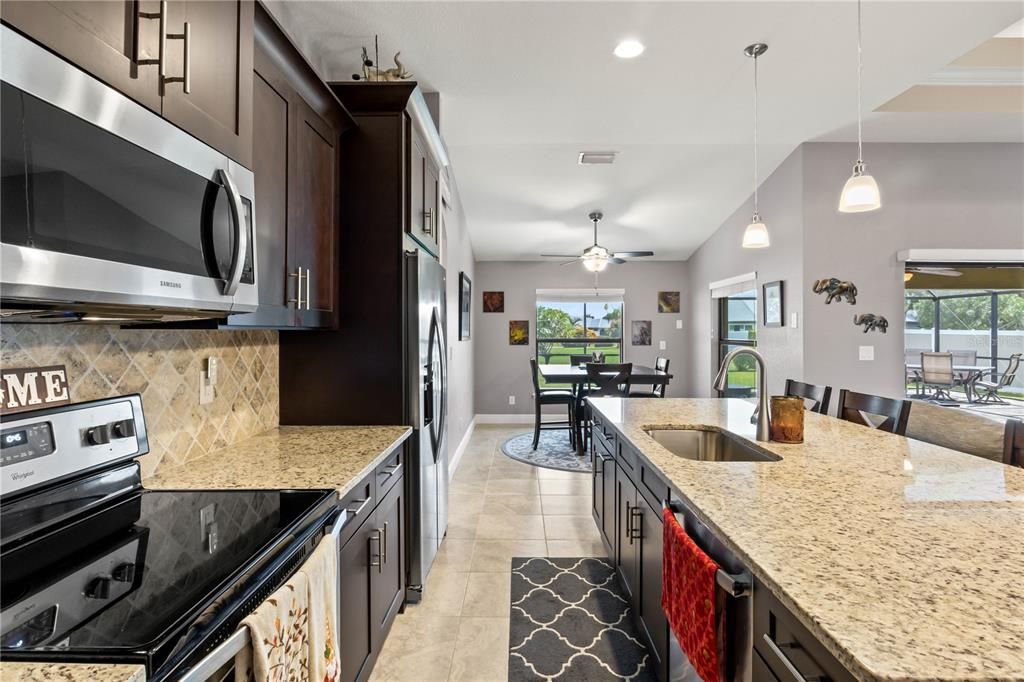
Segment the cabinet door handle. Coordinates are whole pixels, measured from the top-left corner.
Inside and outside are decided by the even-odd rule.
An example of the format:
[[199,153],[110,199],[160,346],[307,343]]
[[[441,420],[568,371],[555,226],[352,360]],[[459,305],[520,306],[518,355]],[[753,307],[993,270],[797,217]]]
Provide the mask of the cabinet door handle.
[[[158,12],[148,12],[138,11],[135,23],[135,32],[133,50],[133,61],[139,65],[157,65],[159,75],[162,81],[164,74],[163,60],[166,37],[166,1],[162,1]],[[158,58],[154,59],[141,59],[140,44],[140,19],[159,20],[159,31]]]
[[297,309],[301,310],[303,306],[303,300],[302,295],[303,291],[302,287],[303,275],[303,268],[299,266],[296,273],[289,273],[289,278],[293,277],[297,278],[297,298],[292,298],[288,299],[287,303],[296,303]]
[[[637,540],[642,539],[642,529],[635,526],[632,522],[629,524],[630,532],[630,540],[632,545],[632,540],[637,539]],[[642,508],[638,506],[633,506],[630,512],[632,518],[642,518],[643,514]]]
[[378,567],[378,573],[382,572],[382,533],[381,529],[374,529],[373,534],[369,539],[377,542],[377,552],[373,553],[371,548],[369,559],[369,566],[374,567]]
[[306,307],[306,310],[310,310],[310,301],[311,297],[310,292],[311,270],[312,269],[306,268],[306,299],[305,303]]
[[[183,92],[190,95],[191,89],[190,64],[190,22],[185,21],[183,27],[183,33],[163,33],[164,40],[183,40],[183,76],[170,77],[164,76],[162,80],[164,84],[179,82],[183,83]],[[162,2],[162,13],[166,15],[166,2]],[[161,48],[161,55],[165,51]]]
[[773,641],[768,633],[763,633],[762,639],[771,653],[779,662],[784,668],[793,682],[831,682],[831,678],[826,675],[821,675],[805,677],[786,655],[783,651],[783,647],[796,649],[801,648],[799,643],[794,642],[790,644],[786,644],[780,645]]
[[353,501],[359,505],[354,509],[347,509],[346,511],[354,517],[357,517],[367,506],[371,502],[372,498],[368,497],[362,500]]
[[382,563],[386,564],[388,561],[388,522],[384,522],[382,531],[383,537],[381,544],[382,554]]
[[432,234],[433,226],[433,214],[432,210],[428,209],[423,212],[424,221],[424,232],[429,235]]
[[630,545],[632,545],[634,540],[632,528],[632,520],[633,516],[632,512],[631,505],[627,500],[625,504],[626,516],[626,532],[628,540]]

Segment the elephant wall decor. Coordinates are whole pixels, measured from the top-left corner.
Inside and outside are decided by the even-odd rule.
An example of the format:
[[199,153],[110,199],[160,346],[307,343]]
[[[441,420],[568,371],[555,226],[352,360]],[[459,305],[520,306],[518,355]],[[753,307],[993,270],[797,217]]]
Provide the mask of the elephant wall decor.
[[868,313],[857,315],[854,316],[854,325],[864,325],[863,333],[871,331],[879,331],[884,334],[887,333],[888,321],[884,316]]
[[827,293],[825,303],[829,304],[834,300],[840,300],[844,299],[852,305],[856,305],[857,288],[855,284],[849,281],[842,281],[834,277],[816,280],[812,286],[812,291],[817,294]]

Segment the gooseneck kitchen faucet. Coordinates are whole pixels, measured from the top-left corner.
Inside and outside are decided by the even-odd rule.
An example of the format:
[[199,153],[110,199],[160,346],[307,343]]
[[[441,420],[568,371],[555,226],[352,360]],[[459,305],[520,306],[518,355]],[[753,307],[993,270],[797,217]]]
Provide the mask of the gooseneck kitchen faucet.
[[730,351],[723,360],[713,385],[714,389],[718,391],[727,390],[728,369],[734,359],[741,355],[749,355],[755,359],[757,367],[758,405],[750,421],[756,424],[756,441],[770,441],[770,418],[767,391],[766,364],[762,355],[757,351],[751,348],[742,347]]

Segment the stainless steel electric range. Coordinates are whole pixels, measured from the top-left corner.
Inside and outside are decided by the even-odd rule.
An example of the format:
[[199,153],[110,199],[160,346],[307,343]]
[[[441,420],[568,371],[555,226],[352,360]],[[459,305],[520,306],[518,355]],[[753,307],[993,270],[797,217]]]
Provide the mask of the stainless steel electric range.
[[0,653],[5,660],[141,663],[151,680],[177,679],[237,630],[239,622],[288,578],[313,550],[338,515],[334,490],[201,490],[153,491],[142,488],[137,458],[150,450],[140,396],[133,395],[6,416],[0,425]]

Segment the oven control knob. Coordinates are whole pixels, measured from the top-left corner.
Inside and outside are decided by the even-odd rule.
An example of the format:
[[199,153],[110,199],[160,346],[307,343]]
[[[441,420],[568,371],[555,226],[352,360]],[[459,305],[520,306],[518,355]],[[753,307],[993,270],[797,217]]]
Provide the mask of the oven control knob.
[[90,445],[102,445],[107,444],[111,441],[110,425],[98,425],[87,429],[85,436],[86,442]]
[[136,566],[131,563],[123,563],[114,568],[112,575],[113,580],[124,583],[131,583],[135,581]]
[[126,419],[113,422],[109,425],[114,438],[128,438],[136,435],[135,424],[134,419]]
[[92,580],[86,587],[84,593],[86,597],[94,599],[110,599],[111,578],[107,577],[99,577]]

